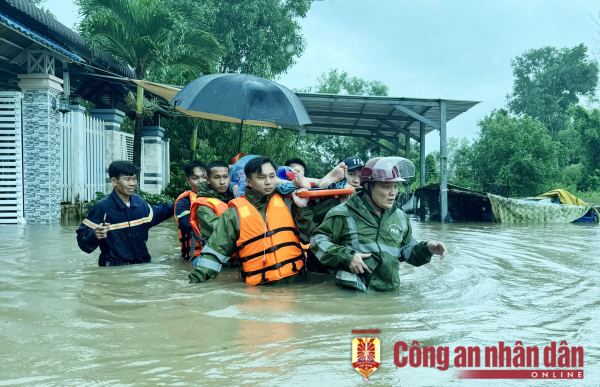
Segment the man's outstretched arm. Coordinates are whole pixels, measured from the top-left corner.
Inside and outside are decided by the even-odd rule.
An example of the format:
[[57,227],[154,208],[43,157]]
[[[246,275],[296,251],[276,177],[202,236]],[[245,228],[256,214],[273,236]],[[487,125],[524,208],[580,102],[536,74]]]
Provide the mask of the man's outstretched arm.
[[199,256],[194,261],[195,268],[189,275],[190,283],[198,283],[203,282],[209,279],[216,279],[221,270],[222,264],[228,261],[235,251],[236,247],[236,243],[239,238],[239,227],[237,219],[237,210],[233,206],[223,213],[221,219],[217,222],[216,227]]
[[151,223],[151,227],[152,227],[172,217],[174,213],[174,203],[164,203],[160,205],[151,206],[153,213],[153,217]]

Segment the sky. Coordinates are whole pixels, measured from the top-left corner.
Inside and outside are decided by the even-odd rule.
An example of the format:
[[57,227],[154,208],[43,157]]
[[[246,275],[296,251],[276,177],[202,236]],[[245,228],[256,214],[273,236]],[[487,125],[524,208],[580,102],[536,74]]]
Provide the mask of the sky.
[[[482,102],[448,123],[447,132],[449,137],[474,139],[478,131],[477,122],[492,111],[505,106],[507,94],[511,92],[513,81],[511,59],[527,50],[546,46],[571,47],[585,43],[591,58],[598,47],[600,3],[586,0],[498,0],[328,0],[314,1],[306,18],[300,21],[306,41],[305,52],[288,72],[279,78],[278,82],[292,89],[313,86],[321,73],[335,68],[366,80],[380,80],[389,87],[389,95],[398,97],[469,100]],[[77,7],[69,0],[49,0],[44,4],[65,26],[72,27],[77,21]],[[426,152],[439,149],[439,136],[436,130],[426,136]]]

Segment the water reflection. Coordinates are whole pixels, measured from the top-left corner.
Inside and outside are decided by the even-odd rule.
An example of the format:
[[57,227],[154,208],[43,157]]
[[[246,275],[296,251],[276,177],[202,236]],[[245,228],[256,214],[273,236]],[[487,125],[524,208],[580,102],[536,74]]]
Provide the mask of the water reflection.
[[[0,227],[0,360],[0,385],[63,386],[94,385],[113,386],[146,385],[301,385],[344,386],[364,383],[350,365],[351,329],[381,328],[382,366],[370,379],[373,385],[431,386],[450,382],[473,386],[499,385],[493,381],[469,381],[453,379],[456,370],[396,368],[392,360],[394,342],[418,340],[422,345],[473,346],[497,345],[499,341],[544,346],[551,341],[567,340],[571,344],[585,347],[585,379],[576,385],[595,385],[599,377],[600,285],[598,243],[600,229],[594,224],[557,224],[511,225],[483,223],[438,224],[412,219],[416,239],[442,239],[449,246],[449,256],[420,268],[401,265],[401,290],[381,294],[352,292],[336,288],[332,281],[323,275],[312,275],[310,281],[282,286],[249,287],[240,282],[238,269],[228,269],[217,280],[194,286],[186,282],[191,265],[178,259],[176,227],[171,223],[151,229],[149,245],[153,263],[123,267],[97,267],[97,254],[86,255],[77,248],[75,237],[76,224],[53,226]],[[525,381],[507,381],[501,385],[528,385]],[[556,381],[557,386],[576,382]]]

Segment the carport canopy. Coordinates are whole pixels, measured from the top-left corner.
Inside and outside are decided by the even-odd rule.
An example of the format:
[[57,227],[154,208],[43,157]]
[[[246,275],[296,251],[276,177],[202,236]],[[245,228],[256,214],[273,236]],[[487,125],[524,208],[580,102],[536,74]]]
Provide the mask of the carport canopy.
[[[405,157],[409,158],[410,138],[420,143],[420,157],[421,171],[425,170],[425,135],[434,130],[440,130],[440,152],[441,194],[440,203],[442,222],[447,220],[447,174],[446,123],[475,106],[480,101],[472,101],[371,96],[357,96],[304,93],[297,93],[308,113],[313,124],[297,129],[301,134],[308,133],[364,138],[381,146],[376,140],[385,139],[395,146],[394,150],[388,149],[397,155],[403,146],[399,140],[400,136],[405,136],[404,147]],[[421,173],[420,186],[423,187],[425,182],[425,174]]]
[[444,102],[446,122],[451,120],[480,102],[470,101],[369,96],[356,96],[304,93],[297,93],[312,120],[313,125],[304,126],[307,133],[361,137],[375,140],[386,139],[396,146],[400,146],[397,140],[401,136],[407,136],[416,141],[421,142],[421,123],[425,124],[425,135],[433,130],[440,130],[442,118],[441,109]]
[[[481,102],[441,99],[429,99],[394,97],[337,95],[312,93],[296,93],[310,117],[312,124],[297,128],[284,128],[290,130],[297,131],[301,135],[307,133],[355,137],[361,137],[399,155],[402,145],[399,140],[400,136],[405,136],[404,147],[405,157],[409,158],[411,138],[420,143],[420,157],[421,171],[425,170],[425,135],[434,130],[440,130],[440,155],[441,193],[440,204],[442,220],[447,221],[447,172],[446,123]],[[139,86],[170,101],[174,98],[181,87],[136,80],[131,80]],[[382,138],[394,145],[394,150],[386,147],[378,142]],[[424,187],[425,174],[421,173],[420,187]]]

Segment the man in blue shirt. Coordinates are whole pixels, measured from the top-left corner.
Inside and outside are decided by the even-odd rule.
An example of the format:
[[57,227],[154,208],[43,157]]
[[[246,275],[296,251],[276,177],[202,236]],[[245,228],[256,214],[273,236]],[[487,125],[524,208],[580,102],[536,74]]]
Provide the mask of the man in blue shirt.
[[88,216],[82,223],[77,232],[77,239],[80,249],[87,253],[91,253],[99,246],[101,251],[99,262],[99,266],[118,266],[149,262],[151,258],[146,246],[149,229],[154,226],[171,217],[174,211],[173,204],[167,203],[157,206],[149,206],[142,197],[133,194],[137,183],[136,175],[137,169],[132,162],[125,161],[115,161],[109,165],[109,176],[114,188],[113,192],[102,199],[92,207]]

